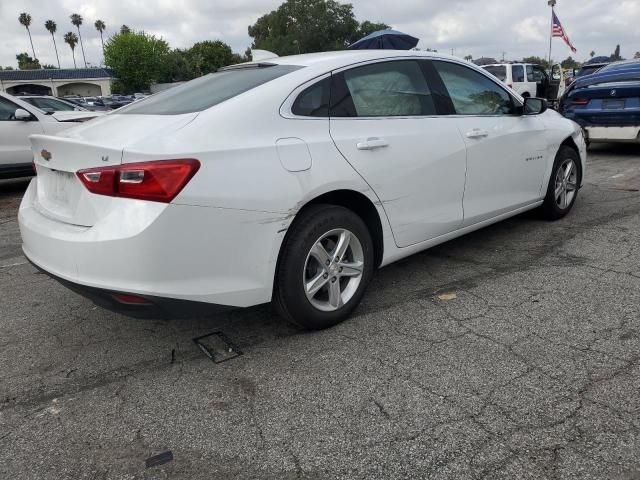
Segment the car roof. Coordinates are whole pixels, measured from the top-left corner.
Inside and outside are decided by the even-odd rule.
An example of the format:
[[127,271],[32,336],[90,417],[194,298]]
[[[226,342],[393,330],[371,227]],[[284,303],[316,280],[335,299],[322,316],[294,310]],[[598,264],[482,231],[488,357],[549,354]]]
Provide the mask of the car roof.
[[460,58],[436,52],[431,52],[416,50],[394,50],[373,49],[369,50],[351,50],[324,52],[269,58],[254,62],[249,62],[239,65],[264,64],[269,64],[288,65],[306,67],[321,67],[330,70],[356,63],[372,60],[390,58],[407,57],[442,58],[455,60],[459,62],[464,62]]

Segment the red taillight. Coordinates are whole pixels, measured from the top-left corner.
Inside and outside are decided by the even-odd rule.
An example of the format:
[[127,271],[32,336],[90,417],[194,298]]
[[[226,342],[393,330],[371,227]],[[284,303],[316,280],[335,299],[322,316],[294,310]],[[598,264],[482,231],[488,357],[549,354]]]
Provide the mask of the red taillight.
[[573,105],[586,105],[589,103],[589,99],[577,98],[573,98],[572,97],[571,102]]
[[200,161],[193,159],[177,159],[134,163],[115,166],[86,169],[78,171],[77,175],[88,190],[93,193],[103,195],[161,202],[171,202],[195,174],[200,167]]
[[37,175],[37,170],[35,160],[32,160],[32,166],[34,175]]
[[111,294],[115,300],[122,304],[131,305],[150,305],[153,304],[146,299],[146,298],[131,294],[119,293]]

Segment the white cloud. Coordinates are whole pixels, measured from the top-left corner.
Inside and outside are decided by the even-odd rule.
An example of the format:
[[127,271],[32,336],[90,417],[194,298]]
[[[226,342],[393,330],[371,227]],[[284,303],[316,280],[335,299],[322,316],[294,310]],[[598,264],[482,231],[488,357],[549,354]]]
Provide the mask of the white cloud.
[[[69,14],[76,12],[84,16],[82,32],[87,61],[95,65],[102,60],[100,38],[92,24],[99,18],[107,24],[106,37],[118,31],[121,24],[162,36],[174,47],[188,47],[199,40],[220,39],[230,44],[235,51],[242,52],[252,43],[246,30],[258,17],[276,8],[281,0],[0,0],[0,65],[16,65],[15,54],[31,50],[27,33],[17,20],[20,13],[26,11],[33,16],[32,33],[37,56],[44,63],[56,64],[51,37],[44,28],[44,22],[51,18],[59,24],[56,38],[62,66],[72,66],[71,52],[61,37],[68,31],[75,31],[69,20]],[[549,9],[544,1],[518,0],[503,1],[491,0],[403,0],[395,3],[384,0],[353,0],[354,11],[358,20],[382,21],[421,39],[419,45],[445,51],[453,49],[456,55],[490,56],[499,57],[505,50],[507,58],[515,59],[530,55],[544,56],[548,50]],[[578,51],[577,59],[586,59],[592,49],[599,55],[610,55],[618,42],[622,48],[622,55],[629,58],[640,48],[637,31],[640,20],[640,0],[626,0],[611,3],[601,0],[563,0],[556,11]],[[554,58],[565,58],[570,52],[560,39],[554,39]],[[81,62],[81,52],[78,46],[75,58]]]

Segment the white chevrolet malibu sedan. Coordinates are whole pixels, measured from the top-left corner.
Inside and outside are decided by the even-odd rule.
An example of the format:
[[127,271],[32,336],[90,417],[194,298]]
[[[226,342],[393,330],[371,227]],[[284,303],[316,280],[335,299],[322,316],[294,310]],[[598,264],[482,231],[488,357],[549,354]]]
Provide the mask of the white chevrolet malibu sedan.
[[37,171],[18,210],[24,253],[35,266],[102,305],[136,315],[182,315],[209,310],[215,306],[246,307],[271,301],[285,318],[304,328],[321,329],[345,320],[361,301],[375,269],[445,241],[537,207],[549,219],[559,219],[571,210],[585,174],[585,144],[580,127],[547,108],[544,100],[519,97],[480,68],[446,55],[412,51],[364,50],[294,56],[232,66],[151,97],[56,136],[33,135],[31,139]]

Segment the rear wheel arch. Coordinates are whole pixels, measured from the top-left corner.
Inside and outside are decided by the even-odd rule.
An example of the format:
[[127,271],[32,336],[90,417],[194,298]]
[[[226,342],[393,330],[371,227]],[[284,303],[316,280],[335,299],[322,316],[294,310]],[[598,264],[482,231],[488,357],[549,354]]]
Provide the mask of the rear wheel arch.
[[[368,197],[361,193],[353,190],[342,189],[328,192],[320,195],[310,200],[299,209],[282,242],[280,249],[285,245],[289,231],[295,222],[299,219],[303,217],[305,213],[311,206],[320,204],[341,206],[352,211],[360,217],[365,223],[372,238],[374,250],[374,260],[376,269],[381,264],[384,251],[384,246],[382,222],[379,214],[374,204]],[[278,256],[278,265],[280,260],[280,253]]]

